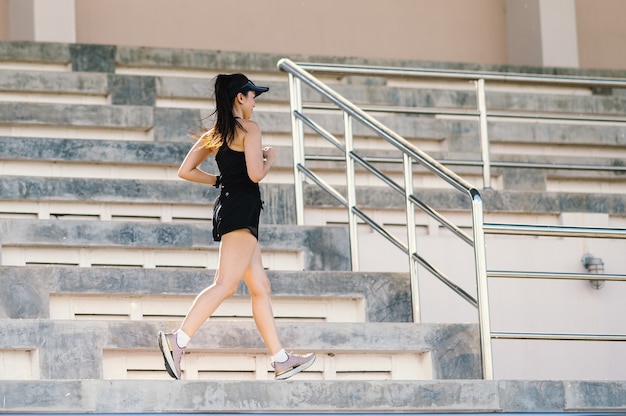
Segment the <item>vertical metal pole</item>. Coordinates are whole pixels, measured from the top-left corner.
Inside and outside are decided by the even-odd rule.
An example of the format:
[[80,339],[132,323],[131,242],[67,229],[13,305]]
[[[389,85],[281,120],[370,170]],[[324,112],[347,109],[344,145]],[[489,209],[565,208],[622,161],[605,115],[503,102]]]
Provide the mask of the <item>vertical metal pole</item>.
[[485,80],[481,78],[476,81],[477,96],[477,100],[479,115],[479,129],[483,171],[483,188],[491,188],[490,157],[487,118],[485,84]]
[[356,198],[355,169],[355,163],[351,155],[353,151],[353,141],[352,118],[347,112],[344,112],[344,132],[345,150],[346,172],[347,199],[348,205],[349,234],[350,240],[351,266],[353,271],[359,271],[358,228],[357,217],[353,210],[357,203]]
[[489,304],[487,273],[484,231],[483,205],[481,196],[477,190],[473,189],[469,192],[472,198],[472,210],[473,232],[475,260],[475,269],[477,285],[477,295],[482,363],[483,379],[488,380],[493,380],[493,366]]
[[405,206],[407,226],[407,237],[409,256],[410,285],[412,305],[413,322],[417,323],[421,322],[418,275],[418,263],[413,254],[417,254],[417,241],[416,234],[415,211],[413,204],[409,199],[413,192],[413,181],[412,158],[404,152],[403,157],[404,180],[405,192]]
[[299,166],[304,166],[304,143],[303,124],[301,120],[295,116],[295,111],[302,113],[301,86],[300,80],[296,78],[293,74],[289,73],[288,75],[290,90],[290,108],[292,131],[293,164],[296,219],[297,225],[304,225],[304,196],[303,187],[304,175],[299,171]]

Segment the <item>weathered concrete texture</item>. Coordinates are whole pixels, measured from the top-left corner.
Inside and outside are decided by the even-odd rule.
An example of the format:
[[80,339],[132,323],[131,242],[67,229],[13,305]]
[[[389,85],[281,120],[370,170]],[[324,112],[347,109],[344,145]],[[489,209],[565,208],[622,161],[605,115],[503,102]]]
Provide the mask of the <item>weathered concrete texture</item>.
[[[476,95],[475,91],[457,91],[453,89],[439,90],[424,88],[403,88],[387,86],[385,79],[382,83],[371,85],[360,83],[353,85],[332,85],[333,89],[357,105],[382,105],[427,108],[435,107],[448,108],[459,108],[477,111]],[[519,92],[514,93],[489,91],[485,94],[489,110],[499,110],[522,111],[548,113],[579,113],[622,116],[626,101],[619,93],[604,95],[569,95],[544,93],[540,94],[532,93],[527,94]],[[320,95],[313,92],[308,87],[302,90],[304,101],[320,102]],[[272,91],[272,95],[283,94],[282,90]]]
[[596,408],[601,409],[625,409],[624,413],[626,413],[626,382],[618,381],[611,382],[593,381],[571,381],[566,384],[566,401],[571,409],[592,409]]
[[595,146],[626,146],[626,127],[619,125],[568,125],[532,123],[497,123],[489,121],[490,143],[498,143],[502,142],[513,143],[548,143],[556,145],[561,144],[591,144]]
[[[207,208],[206,218],[210,218],[213,204],[219,194],[219,190],[211,186],[183,181],[129,180],[117,179],[22,177],[2,176],[0,180],[0,200],[45,201],[64,201],[130,203],[136,204],[138,216],[142,214],[141,209],[142,204],[198,205]],[[260,218],[261,224],[295,224],[295,212],[293,186],[286,184],[265,184],[260,184],[264,208]]]
[[[185,78],[158,76],[156,79],[156,93],[159,98],[179,98],[205,100],[214,98],[214,80],[207,78]],[[276,99],[275,90],[272,85],[266,82],[263,86],[269,86],[272,93],[268,100],[273,101]],[[284,85],[284,83],[276,83],[276,85]]]
[[[93,57],[99,63],[85,66],[93,70],[99,67],[105,72],[111,72],[109,66],[111,49],[113,48],[115,65],[128,66],[172,68],[197,70],[219,68],[226,70],[269,71],[277,71],[276,66],[277,61],[286,56],[243,52],[214,51],[122,46],[79,44],[46,43],[23,41],[0,41],[0,59],[10,61],[70,63],[72,56],[77,60],[79,56]],[[558,67],[537,67],[506,65],[490,65],[486,64],[383,59],[372,59],[349,57],[333,57],[329,56],[290,54],[289,58],[297,62],[312,62],[422,68],[536,74],[626,78],[626,71],[605,69],[585,69]],[[77,64],[77,69],[82,68]]]
[[487,94],[487,101],[489,104],[489,108],[516,111],[520,111],[566,113],[580,113],[604,115],[612,115],[623,116],[624,109],[626,106],[626,97],[620,95],[619,93],[611,91],[611,94],[593,95],[589,96],[581,95],[566,95],[522,94],[500,93],[492,92]]
[[[176,169],[187,153],[191,145],[191,141],[162,141],[154,142],[132,141],[31,138],[25,137],[17,140],[13,137],[0,136],[0,158],[8,160],[21,160],[107,163],[116,165],[151,166],[160,166]],[[548,177],[584,178],[598,180],[621,180],[626,176],[625,172],[597,171],[556,171],[548,169],[522,169],[493,167],[492,172],[496,175],[501,175],[505,191],[529,191],[538,192],[545,191]],[[586,164],[602,166],[623,166],[624,162],[620,159],[555,157],[527,157],[513,155],[506,157],[499,156],[497,161],[506,162],[565,163]],[[275,147],[277,154],[275,169],[292,169],[292,152],[290,147]],[[336,162],[310,162],[306,165],[316,171],[337,170]],[[460,175],[481,175],[481,168],[473,166],[454,166],[454,171]],[[401,165],[390,163],[376,163],[377,168],[388,174],[401,172]],[[359,201],[367,201],[371,199],[370,192],[379,193],[380,189],[358,189]],[[397,157],[397,152],[388,152],[378,151],[374,154],[368,154],[368,150],[358,150],[364,156]],[[214,159],[210,157],[202,166],[209,172],[218,172]],[[310,154],[331,154],[339,156],[338,152],[330,152],[326,149],[307,149]],[[455,159],[455,154],[450,152],[440,155],[439,159],[445,164],[445,159]],[[479,155],[466,154],[460,155],[456,159],[479,159]],[[402,200],[395,195],[391,195],[391,200],[396,200],[402,205]],[[415,192],[432,192],[418,187]],[[96,178],[92,183],[95,188],[100,187]],[[419,166],[415,166],[415,171],[424,170]],[[365,170],[357,165],[357,172]],[[93,192],[94,198],[98,198],[98,192]],[[150,189],[151,183],[145,184]],[[116,182],[112,181],[110,188]],[[170,187],[171,183],[163,186]],[[442,181],[442,188],[446,184]]]
[[59,93],[68,94],[99,95],[104,96],[108,94],[108,83],[106,74],[98,73],[49,72],[21,71],[12,71],[4,70],[0,72],[0,90],[4,91],[38,93]]
[[219,192],[216,188],[209,186],[201,186],[181,181],[163,181],[81,178],[58,178],[10,176],[0,177],[0,193],[5,200],[77,201],[108,202],[159,203],[190,203],[207,206],[207,209],[212,209],[212,205]]
[[566,409],[565,384],[557,381],[532,381],[501,381],[499,384],[499,390],[500,404],[514,411],[519,412],[539,411],[546,412],[558,412]]
[[69,63],[71,59],[69,45],[64,43],[55,43],[23,41],[10,41],[6,42],[0,42],[0,59],[4,61],[31,62],[39,62],[51,64],[65,64]]
[[110,75],[109,78],[111,101],[112,105],[131,105],[154,106],[156,103],[156,81],[154,77],[134,76]]
[[[362,323],[307,323],[306,327],[300,323],[278,322],[277,327],[282,343],[295,350],[307,350],[319,353],[362,352],[431,352],[433,379],[477,379],[481,376],[477,325],[469,324]],[[0,349],[37,349],[39,356],[39,371],[41,379],[97,379],[102,377],[102,349],[149,349],[158,354],[156,334],[159,330],[168,330],[176,324],[171,322],[143,321],[54,321],[15,319],[3,321],[0,327]],[[253,352],[266,350],[254,322],[230,322],[216,321],[207,323],[197,331],[189,347],[192,355],[194,351],[230,351]]]
[[[16,220],[0,220],[0,240],[3,245],[72,246],[92,246],[174,248],[218,248],[218,243],[212,239],[212,226],[208,224],[169,224],[161,223],[145,224],[128,222]],[[259,241],[265,249],[274,249],[303,252],[304,270],[350,270],[348,235],[346,227],[326,227],[283,225],[273,225],[260,228]]]
[[[154,123],[153,128],[154,140],[159,141],[179,141],[189,146],[194,143],[188,134],[193,131],[199,131],[201,128],[210,126],[211,122],[207,117],[211,114],[211,110],[205,110],[178,108],[162,108],[158,107],[154,109]],[[267,131],[265,125],[263,131]]]
[[547,184],[546,181],[546,177],[547,173],[545,169],[523,169],[510,168],[506,169],[499,169],[498,171],[502,173],[503,188],[518,191],[532,191],[539,192],[546,191]]
[[[214,270],[113,268],[28,267],[1,266],[0,271],[0,318],[19,319],[49,319],[49,298],[51,294],[92,294],[129,296],[154,295],[170,296],[179,295],[195,295],[213,282]],[[411,322],[411,308],[409,278],[407,274],[393,273],[322,272],[268,271],[274,298],[285,296],[322,297],[326,298],[341,297],[356,297],[365,299],[366,317],[368,322]],[[248,288],[242,282],[235,296],[249,296]]]
[[[51,104],[33,103],[0,103],[0,123],[10,123],[17,126],[30,125],[42,125],[131,129],[146,131],[152,129],[155,141],[178,141],[190,144],[189,132],[211,124],[210,110],[154,107],[150,104],[156,99],[151,88],[142,89],[146,85],[152,85],[153,78],[130,77],[118,77],[112,81],[111,93],[116,105]],[[504,123],[490,122],[490,139],[492,143],[521,143],[534,144],[607,146],[622,147],[626,145],[626,129],[620,126],[602,125],[590,125],[578,126],[537,123]],[[477,123],[472,121],[440,119],[424,116],[383,115],[376,118],[382,123],[408,140],[435,140],[444,142],[448,152],[474,154],[479,149]],[[255,113],[255,119],[267,134],[290,134],[291,130],[288,112],[259,112]],[[313,118],[332,134],[341,135],[344,127],[341,115],[321,114]],[[356,136],[375,138],[377,134],[356,122],[353,129]]]
[[[19,138],[4,136],[0,136],[0,159],[7,160],[58,161],[75,162],[91,162],[111,164],[129,164],[141,166],[152,166],[156,165],[178,167],[194,142],[155,142],[108,140],[90,140],[24,137]],[[208,169],[217,169],[212,159]]]
[[[0,75],[0,87],[11,91],[58,92],[93,94],[111,94],[114,104],[127,104],[153,106],[157,92],[154,77],[123,76],[110,75],[105,79],[103,74],[75,73],[68,74],[2,71]],[[563,143],[595,144],[600,139],[603,145],[623,146],[624,129],[609,126],[597,127],[586,126],[582,131],[579,127],[535,125],[528,127],[526,123],[508,124],[492,123],[492,142],[525,141],[535,143]],[[451,152],[463,152],[465,158],[479,158],[471,153],[477,149],[475,123],[433,121],[427,118],[403,117],[393,117],[385,122],[408,138],[423,138],[445,140],[450,151],[444,157],[451,156]],[[434,97],[432,92],[414,91],[381,87],[376,89],[338,85],[337,89],[353,99],[365,94],[362,100],[386,100],[392,104],[429,106],[436,105],[465,105],[468,98],[463,92],[448,92],[452,96]],[[193,109],[168,109],[156,108],[154,118],[154,132],[157,140],[187,141],[186,133],[189,129],[206,123],[206,118],[202,111]],[[503,175],[505,188],[544,191],[546,170],[517,170],[500,168],[493,171]],[[51,113],[53,117],[35,115],[32,108],[21,104],[15,106],[14,121],[30,124],[54,124],[67,125],[71,120],[58,114],[67,112],[70,107],[50,107],[44,104],[33,109],[37,112]],[[206,80],[193,80],[159,78],[158,92],[170,97],[187,95],[193,98],[201,98],[209,86]],[[624,108],[620,97],[577,97],[577,102],[587,103],[587,108],[571,107],[569,111],[611,112]],[[541,97],[542,101],[515,94],[516,100],[510,103],[505,99],[502,106],[511,105],[516,108],[529,110],[528,106],[535,105],[546,110],[568,111],[563,108],[563,97]],[[285,133],[284,126],[288,125],[287,114],[268,114],[258,113],[258,117],[270,131]],[[72,114],[72,121],[78,125],[91,126],[95,117],[104,116],[98,108],[87,108],[78,106],[76,114]],[[123,126],[118,114],[102,124],[110,127],[136,128],[137,116],[125,108],[124,113],[129,124]],[[270,96],[270,101],[281,102],[286,99],[287,89],[285,83],[276,83],[274,94]],[[338,116],[324,121],[330,124],[330,130],[340,133],[344,123]],[[620,160],[586,160],[582,163],[593,163],[618,166],[624,163]],[[582,162],[552,157],[543,161],[550,163]],[[371,132],[365,131],[360,132],[358,124],[355,131],[365,136],[372,136]],[[500,157],[501,160],[528,161],[513,157]],[[138,127],[146,131],[151,127],[144,123]],[[455,167],[459,174],[465,173],[463,168]],[[398,166],[390,165],[387,170],[397,170]],[[585,176],[598,176],[587,172]],[[500,94],[509,98],[512,94]],[[150,108],[141,111],[149,113]],[[108,109],[102,113],[112,113]]]
[[[382,381],[307,381],[291,380],[287,382],[265,381],[236,382],[222,381],[147,381],[57,380],[53,381],[0,381],[0,394],[5,398],[2,410],[10,412],[85,412],[108,413],[178,412],[191,413],[244,412],[255,413],[278,412],[414,412],[418,413],[461,412],[543,413],[581,411],[597,414],[626,411],[624,403],[602,393],[609,391],[624,391],[625,382],[596,382],[591,386],[584,382],[550,381],[413,381],[406,382]],[[513,392],[518,396],[514,404],[509,400]]]
[[483,200],[488,208],[487,211],[530,212],[550,213],[577,212],[590,212],[616,214],[626,214],[626,195],[618,194],[569,193],[541,192],[501,192],[490,190],[483,190]]
[[[162,67],[204,69],[216,66],[221,68],[232,69],[248,68],[248,70],[269,71],[275,69],[277,61],[286,56],[243,52],[187,50],[160,48],[142,48],[119,46],[117,50],[117,63],[125,66]],[[379,59],[289,54],[289,58],[296,62],[307,62],[404,67],[499,72],[508,73],[533,73],[540,74],[621,77],[626,77],[626,71],[617,70],[584,69],[552,67],[536,67],[505,65],[492,65],[469,63],[419,61],[405,60]]]
[[78,44],[69,44],[69,49],[73,71],[80,72],[97,72],[114,73],[116,66],[115,57],[117,47],[112,45]]
[[[559,192],[517,191],[501,191],[490,189],[482,189],[481,193],[485,206],[485,212],[521,212],[552,213],[556,214],[564,212],[593,212],[617,214],[622,214],[626,212],[626,195],[618,194]],[[470,203],[468,197],[458,191],[431,189],[416,189],[415,196],[424,203],[438,210],[451,210],[470,209]],[[394,190],[368,188],[357,190],[357,198],[360,206],[383,209],[403,209],[402,200]],[[314,185],[304,185],[306,206],[321,207],[337,207],[341,206],[335,199]],[[343,192],[343,187],[337,187],[338,191]]]
[[24,125],[44,125],[86,127],[99,127],[129,129],[145,131],[153,127],[153,108],[143,106],[112,106],[64,104],[17,103],[3,102],[0,105],[0,123],[10,123],[15,126]]
[[[114,104],[153,105],[155,97],[200,100],[213,99],[213,80],[208,78],[183,78],[159,76],[132,76],[98,72],[75,72],[67,73],[3,70],[0,73],[0,90],[7,91],[101,95],[112,94]],[[404,88],[389,86],[384,82],[372,84],[362,83],[333,85],[333,89],[357,105],[377,105],[428,108],[432,107],[473,109],[477,108],[475,92],[421,88]],[[626,97],[619,93],[587,96],[555,94],[531,94],[499,92],[488,92],[487,97],[490,109],[495,110],[528,111],[532,112],[581,113],[605,115],[621,115],[626,104]],[[286,81],[265,81],[264,85],[270,87],[271,94],[263,96],[263,102],[285,104],[289,98],[289,90]],[[319,93],[309,88],[304,88],[302,93],[305,102],[325,102]]]
[[[163,181],[107,179],[26,177],[0,176],[0,200],[45,201],[82,201],[120,203],[136,203],[140,214],[141,204],[184,204],[205,206],[210,211],[219,191],[213,187],[181,181]],[[485,213],[500,212],[528,212],[557,214],[563,212],[580,212],[622,214],[626,213],[626,196],[619,194],[603,194],[564,192],[510,191],[485,190],[481,192],[485,204]],[[295,205],[293,185],[261,183],[261,193],[266,206],[261,215],[261,224],[295,224]],[[419,200],[440,211],[470,209],[468,198],[460,192],[434,189],[417,189],[415,195]],[[366,209],[387,209],[404,210],[404,204],[399,194],[392,190],[373,188],[356,189],[359,206]],[[316,186],[305,185],[305,207],[342,207],[335,199]],[[342,187],[336,188],[343,193]]]

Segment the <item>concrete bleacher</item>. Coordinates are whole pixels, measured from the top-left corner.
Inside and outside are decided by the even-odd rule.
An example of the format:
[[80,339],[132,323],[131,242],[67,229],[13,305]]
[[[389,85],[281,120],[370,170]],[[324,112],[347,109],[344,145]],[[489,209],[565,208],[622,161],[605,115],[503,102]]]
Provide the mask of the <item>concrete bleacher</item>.
[[[482,380],[476,323],[412,323],[408,274],[394,270],[351,272],[344,211],[327,195],[307,184],[305,206],[311,217],[307,226],[295,226],[287,78],[274,68],[280,56],[105,46],[0,42],[0,391],[5,399],[2,412],[270,412],[393,411],[450,412],[623,410],[626,406],[626,382]],[[253,323],[244,285],[195,336],[183,363],[185,381],[168,380],[156,342],[156,330],[175,328],[196,294],[211,282],[219,245],[211,240],[211,209],[218,190],[178,180],[175,172],[190,146],[188,131],[207,122],[211,107],[211,77],[220,72],[245,71],[256,83],[270,86],[272,93],[259,98],[254,116],[264,130],[264,141],[278,149],[277,165],[261,186],[265,203],[260,240],[272,286],[274,306],[282,341],[289,350],[317,352],[318,360],[310,370],[285,383],[274,382],[267,354]],[[493,169],[494,187],[483,191],[490,202],[488,215],[553,217],[568,211],[607,215],[617,225],[626,219],[623,174],[587,171],[555,174],[544,170]],[[613,165],[626,159],[624,127],[606,122],[588,126],[509,122],[490,126],[496,160]],[[359,105],[474,108],[476,102],[467,86],[426,86],[415,82],[328,78],[328,83]],[[479,159],[476,122],[464,119],[375,114],[384,123],[441,160]],[[545,111],[620,115],[626,103],[626,94],[591,94],[558,90],[526,93],[513,102],[506,90],[489,92],[490,105],[501,110]],[[360,203],[395,224],[402,215],[402,201],[361,173],[358,177]],[[441,185],[421,176],[418,167],[416,175],[421,199],[453,215],[468,205]],[[369,133],[356,127],[357,144],[364,154],[394,156],[393,151]],[[336,162],[315,162],[330,182],[341,188],[344,180]],[[342,134],[341,115],[319,110],[319,117],[332,133]],[[463,176],[480,183],[481,171],[472,166],[454,168]],[[331,150],[326,143],[314,140],[310,153],[328,154]],[[388,163],[383,170],[401,178],[399,166]],[[563,181],[585,186],[563,190]],[[321,102],[313,93],[305,93],[307,101]]]

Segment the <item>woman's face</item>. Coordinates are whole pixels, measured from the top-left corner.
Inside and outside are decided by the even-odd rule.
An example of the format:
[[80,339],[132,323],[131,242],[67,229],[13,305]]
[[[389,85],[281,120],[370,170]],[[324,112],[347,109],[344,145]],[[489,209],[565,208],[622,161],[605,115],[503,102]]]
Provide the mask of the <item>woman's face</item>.
[[244,119],[250,119],[254,108],[256,104],[255,101],[256,93],[250,90],[243,94],[243,98],[241,102],[241,107]]

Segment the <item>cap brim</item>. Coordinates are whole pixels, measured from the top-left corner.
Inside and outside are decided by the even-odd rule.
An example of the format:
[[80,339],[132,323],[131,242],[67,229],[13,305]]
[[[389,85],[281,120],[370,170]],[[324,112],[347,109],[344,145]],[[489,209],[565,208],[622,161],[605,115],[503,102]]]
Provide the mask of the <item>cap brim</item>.
[[244,91],[251,90],[255,92],[257,97],[258,96],[263,93],[269,91],[269,87],[256,86],[255,84],[250,81],[248,81],[240,90],[240,91]]

